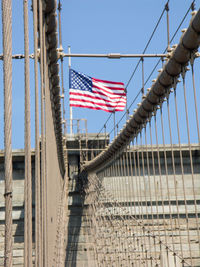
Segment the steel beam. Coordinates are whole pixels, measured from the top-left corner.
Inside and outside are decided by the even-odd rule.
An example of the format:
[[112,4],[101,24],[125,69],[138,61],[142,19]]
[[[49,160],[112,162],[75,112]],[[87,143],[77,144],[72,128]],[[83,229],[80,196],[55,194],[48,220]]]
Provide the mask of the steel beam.
[[124,58],[146,58],[159,57],[164,58],[162,57],[167,57],[168,54],[122,54],[118,53],[100,54],[70,54],[60,53],[60,56],[63,57],[82,57],[103,58],[117,59]]

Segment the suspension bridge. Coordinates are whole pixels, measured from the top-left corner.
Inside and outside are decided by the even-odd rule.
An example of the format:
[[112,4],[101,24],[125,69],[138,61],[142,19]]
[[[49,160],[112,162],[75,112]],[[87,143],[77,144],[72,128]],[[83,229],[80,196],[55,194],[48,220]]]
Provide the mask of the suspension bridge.
[[[0,227],[1,237],[0,266],[78,266],[117,266],[156,266],[171,267],[200,266],[200,233],[199,229],[200,215],[200,171],[199,94],[199,76],[200,10],[196,10],[192,1],[186,15],[191,12],[191,20],[187,28],[182,30],[182,35],[178,44],[173,45],[169,37],[168,1],[164,7],[162,14],[167,14],[168,43],[167,50],[159,54],[145,54],[147,45],[142,54],[80,54],[64,53],[62,46],[61,21],[61,4],[55,0],[43,1],[32,0],[34,43],[34,54],[29,54],[29,35],[28,0],[23,0],[24,18],[24,54],[12,54],[12,0],[2,0],[2,31],[3,49],[0,59],[3,63],[4,95],[4,148],[0,155],[1,196]],[[82,118],[66,121],[65,96],[63,81],[63,63],[65,57],[106,57],[112,59],[127,57],[139,58],[138,64],[142,65],[142,87],[139,93],[141,100],[131,114],[131,107],[127,107],[123,116],[124,124],[119,130],[119,123],[114,122],[114,128],[109,134],[106,130],[106,124],[112,123],[108,119],[98,134],[87,133],[87,121]],[[24,131],[24,150],[16,151],[12,150],[12,61],[16,59],[24,59],[25,106]],[[149,88],[145,89],[144,70],[144,57],[156,57],[162,66]],[[35,149],[31,150],[30,60],[34,60],[35,104]],[[73,130],[68,134],[68,125]],[[83,122],[83,131],[79,125]],[[114,133],[111,142],[110,136]]]

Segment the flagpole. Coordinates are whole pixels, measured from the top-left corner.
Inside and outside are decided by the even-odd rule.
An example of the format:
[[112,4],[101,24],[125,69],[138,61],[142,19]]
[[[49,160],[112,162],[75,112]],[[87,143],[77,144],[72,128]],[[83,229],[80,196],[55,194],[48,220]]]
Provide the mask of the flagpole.
[[[73,133],[73,126],[72,128],[73,121],[73,117],[72,108],[70,105],[70,135],[74,134]],[[70,74],[71,62],[71,57],[69,56],[68,66],[69,68],[69,72]],[[70,56],[71,52],[71,48],[72,47],[68,46],[68,53]]]

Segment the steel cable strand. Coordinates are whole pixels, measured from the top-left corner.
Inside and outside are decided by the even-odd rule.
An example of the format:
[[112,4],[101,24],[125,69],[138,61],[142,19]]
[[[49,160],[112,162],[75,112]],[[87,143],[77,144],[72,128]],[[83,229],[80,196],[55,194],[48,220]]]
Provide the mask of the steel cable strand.
[[96,198],[95,198],[93,203],[90,205],[94,211],[93,214],[91,224],[92,222],[93,227],[95,230],[96,244],[97,246],[95,250],[97,257],[98,261],[102,262],[104,265],[106,261],[105,253],[106,253],[107,242],[108,241],[103,238],[102,237],[102,231],[103,227],[107,229],[109,226],[110,221],[106,218],[106,216],[101,215],[101,210],[103,210],[105,208],[103,203],[100,201],[99,201],[102,197],[102,190],[100,185],[97,184],[99,183],[95,181],[94,184],[95,187],[96,185],[96,190],[94,186],[94,188],[96,192]]
[[[62,93],[61,97],[62,101],[62,123],[64,123],[64,127],[63,131],[64,137],[66,134],[66,129],[65,112],[65,97],[64,93],[65,93],[64,89],[64,85],[63,72],[64,74],[63,65],[63,57],[61,57],[61,85]],[[62,37],[61,20],[61,15],[62,5],[60,1],[61,0],[59,0],[58,5],[58,17],[59,35],[59,39],[60,51],[63,51],[62,42]]]
[[[112,227],[109,228],[109,232],[107,229],[107,234],[108,232],[109,233],[110,243],[110,251],[112,263],[113,263],[112,256],[113,252],[115,254],[114,259],[114,263],[117,258],[119,259],[120,258],[115,255],[119,255],[119,249],[118,236],[119,232],[121,232],[123,228],[119,228],[118,232],[117,233],[116,227],[114,213],[115,213],[115,209],[114,205],[116,205],[114,202],[112,206],[110,206],[111,211],[111,215],[110,218],[112,223],[113,221]],[[117,170],[116,167],[115,169],[116,165],[112,164],[109,168],[110,171],[108,172],[107,177],[105,181],[105,187],[115,195],[116,195],[116,188],[114,187],[114,183],[116,187],[117,185],[117,181],[113,182],[114,172],[115,174]],[[113,200],[108,198],[107,203],[112,202],[112,201]],[[106,182],[107,179],[111,180],[108,182]],[[106,238],[109,236],[106,234],[105,238],[106,236]],[[116,161],[113,162],[116,163]]]
[[[150,160],[149,155],[147,141],[147,125],[145,125],[144,131],[145,139],[145,143],[144,156],[146,153],[146,164],[147,172],[148,182],[149,198],[150,206],[150,210],[152,226],[151,228],[149,223],[148,225],[150,230],[152,227],[153,247],[153,252],[151,253],[154,253],[156,258],[157,250],[156,252],[155,240],[154,235],[155,237],[155,222],[153,212],[153,208],[152,201],[153,197],[152,193],[151,182],[150,163]],[[150,241],[149,239],[149,244],[151,244],[151,239]],[[157,261],[156,264],[158,264]],[[150,258],[151,260],[151,255]],[[150,237],[148,238],[150,239]],[[149,219],[148,220],[149,222]]]
[[[156,112],[154,115],[155,134],[157,155],[158,167],[159,185],[160,195],[162,206],[163,222],[164,230],[164,242],[162,243],[166,244],[167,249],[169,246],[167,236],[167,230],[165,226],[166,226],[166,216],[164,206],[164,188],[163,184],[164,184],[162,177],[162,173],[161,158],[161,152],[159,147],[158,136],[158,132],[157,121]],[[163,247],[161,247],[161,258],[162,256],[163,250],[162,252]],[[168,257],[167,259],[167,266],[169,266]]]
[[27,244],[25,244],[25,261],[27,265],[31,267],[32,265],[32,188],[31,165],[31,147],[30,138],[31,140],[30,133],[30,83],[29,60],[29,42],[28,19],[28,0],[24,0],[24,38],[25,60],[25,114],[25,181],[26,185],[25,190],[26,190],[25,195],[25,231],[25,235],[27,235]]
[[[136,187],[134,181],[134,176],[137,177],[136,164],[132,162],[133,154],[135,152],[128,151],[130,152],[127,152],[129,156],[129,161],[130,169],[129,174],[131,178],[130,189],[131,193],[132,191],[133,201],[133,205],[131,205],[131,209],[134,214],[135,212],[135,217],[137,217],[137,208],[136,203],[139,202],[135,200],[137,200],[137,190],[134,188]],[[135,230],[133,234],[134,239],[134,243],[136,247],[138,242],[137,239],[137,234],[139,230],[137,223],[136,223],[134,228]],[[137,256],[135,256],[135,261],[137,260]],[[135,168],[134,170],[133,166],[134,164]],[[136,180],[136,185],[137,183],[136,177]],[[139,256],[139,260],[141,260],[140,258]]]
[[49,265],[50,258],[48,250],[49,248],[49,244],[48,239],[49,233],[48,228],[49,230],[49,224],[48,217],[49,219],[48,194],[48,187],[49,189],[48,183],[49,179],[47,179],[47,175],[49,167],[48,165],[47,154],[48,153],[47,148],[47,138],[48,132],[47,127],[48,121],[47,123],[48,117],[47,112],[48,108],[47,107],[48,103],[48,99],[47,97],[49,89],[48,69],[46,46],[47,41],[46,40],[46,24],[44,24],[43,27],[43,42],[44,46],[43,48],[44,58],[43,56],[44,64],[44,120],[45,140],[45,151],[44,155],[45,163],[44,188],[44,225],[45,229],[44,236],[45,244],[44,242],[45,248],[45,256],[46,254],[45,261],[45,265],[48,267]]
[[62,217],[61,213],[62,197],[62,191],[61,191],[58,207],[56,218],[57,218],[56,221],[56,237],[54,249],[54,256],[53,261],[55,265],[55,266],[59,266],[59,248],[61,228],[61,217]]
[[[93,198],[91,202],[92,204],[90,205],[97,207],[95,208],[96,212],[92,214],[95,214],[96,216],[97,217],[93,219],[93,221],[97,228],[96,229],[96,234],[100,237],[96,239],[97,241],[102,238],[101,233],[101,224],[105,225],[106,228],[106,225],[112,223],[113,220],[109,220],[109,216],[108,213],[104,214],[105,215],[101,214],[101,210],[104,210],[105,208],[105,204],[103,200],[107,198],[107,194],[104,194],[104,190],[101,182],[96,175],[94,175],[89,177],[90,181],[93,179],[93,181],[92,183],[94,187],[92,191],[94,191],[96,192],[95,199]],[[98,241],[96,245],[101,246]],[[105,249],[105,245],[104,243],[103,249]],[[102,260],[105,261],[106,259]],[[96,179],[93,178],[96,177]],[[99,254],[98,251],[97,254]],[[95,205],[93,204],[96,203]],[[95,222],[96,220],[96,224]],[[99,225],[98,223],[99,221]],[[99,258],[98,256],[97,258]],[[111,215],[112,217],[112,214]]]
[[[145,217],[144,224],[148,226],[146,226],[147,229],[151,229],[151,225],[149,222],[152,212],[152,209],[150,214],[149,212],[148,203],[149,203],[148,198],[148,190],[146,184],[146,176],[145,171],[146,173],[145,162],[145,151],[143,142],[142,137],[142,133],[140,133],[140,142],[139,149],[138,149],[141,155],[140,158],[141,164],[140,162],[141,174],[142,174],[140,177],[142,176],[143,183],[142,184],[143,190],[143,194],[142,201],[145,205],[146,206],[145,211]],[[142,232],[145,241],[144,244],[147,243],[147,247],[145,251],[146,257],[146,262],[148,259],[148,253],[151,255],[152,255],[151,250],[151,242],[150,237],[148,232],[147,231],[148,240],[148,244],[147,242],[145,236],[146,238],[145,232],[143,227]],[[144,132],[146,129],[146,125],[144,125]],[[144,205],[142,205],[143,207],[142,209],[144,210]],[[148,246],[150,251],[147,250]],[[146,223],[145,221],[146,219],[147,221]],[[153,220],[152,223],[153,225]],[[149,256],[151,257],[153,256]],[[153,230],[152,231],[153,233]]]
[[66,208],[68,204],[68,191],[67,193],[68,187],[68,176],[66,171],[65,176],[63,186],[61,193],[60,210],[60,217],[58,221],[59,225],[57,225],[57,228],[61,228],[58,231],[59,237],[58,242],[60,250],[59,252],[58,267],[63,266],[64,266],[64,247],[65,237],[64,239],[65,232],[67,227],[66,218],[68,214],[68,209]]
[[[101,207],[103,210],[103,205],[101,201],[99,201],[102,197],[102,189],[101,185],[96,178],[96,177],[93,173],[92,177],[92,181],[89,193],[90,198],[92,193],[92,198],[90,201],[90,207],[96,212],[94,212],[92,217],[91,224],[92,225],[94,230],[95,230],[95,234],[97,247],[95,250],[97,257],[98,261],[103,262],[104,262],[104,260],[101,256],[101,253],[103,256],[103,251],[105,248],[105,240],[102,244],[101,230],[104,225],[106,225],[106,221],[103,216],[100,216],[100,211]],[[99,252],[102,250],[102,253]],[[91,180],[91,175],[90,178]],[[95,191],[95,195],[94,193]]]
[[[124,266],[124,261],[128,262],[129,261],[128,256],[128,245],[126,241],[128,237],[128,214],[127,216],[125,215],[122,220],[119,224],[116,235],[116,238],[118,234],[120,240],[119,241],[119,247],[121,247],[121,252],[119,251],[121,254],[120,258],[121,258],[122,263]],[[115,220],[115,205],[116,205],[112,200],[112,198],[107,192],[106,197],[107,195],[106,206],[107,204],[107,203],[111,203],[109,208],[110,210],[111,216],[111,220]],[[106,177],[110,179],[111,179],[115,170],[114,165],[115,164],[113,164],[108,167],[108,171]],[[105,184],[104,186],[106,191],[108,192],[112,192],[112,196],[114,196],[114,188],[111,189],[105,182]],[[120,170],[123,174],[124,169],[125,168],[121,168]],[[110,239],[112,236],[113,235],[110,235]],[[122,230],[125,229],[125,232]],[[111,249],[112,251],[112,247],[111,245]],[[125,238],[125,243],[124,241]]]
[[[94,253],[94,258],[97,262],[97,258],[96,247],[97,246],[93,245],[97,243],[96,240],[95,230],[93,230],[91,219],[91,217],[90,219],[92,213],[91,206],[88,202],[90,200],[86,199],[85,200],[84,205],[88,205],[88,206],[86,210],[86,215],[85,213],[87,225],[89,228],[89,229],[86,234],[87,251],[87,255],[88,259],[90,259],[90,255],[89,255],[91,248],[93,249]],[[94,241],[92,243],[91,240],[89,238],[89,234],[92,235]],[[87,195],[89,195],[89,189],[85,189]],[[92,214],[95,214],[95,210],[94,213]]]
[[198,109],[197,106],[198,106],[197,103],[196,88],[195,84],[194,69],[194,55],[191,55],[190,63],[192,72],[192,77],[193,91],[194,99],[195,107],[196,123],[198,138],[199,146],[200,144],[200,138],[199,123]]
[[45,150],[44,121],[44,87],[43,89],[44,83],[44,67],[43,56],[44,58],[43,49],[43,8],[42,1],[40,0],[38,8],[39,8],[39,35],[40,55],[40,99],[41,97],[40,105],[41,127],[41,190],[40,194],[41,198],[41,222],[40,226],[41,230],[41,264],[43,267],[45,258],[44,247],[44,209],[43,211],[44,203],[44,197],[43,197],[45,170],[45,154],[44,156]]
[[[140,151],[140,147],[138,143],[138,140],[139,134],[136,138],[136,148],[137,146],[136,153],[136,160],[134,159],[136,167],[137,165],[138,174],[137,179],[138,177],[138,182],[139,188],[137,190],[139,198],[140,207],[140,211],[141,215],[140,216],[140,220],[142,220],[142,225],[144,221],[144,216],[143,199],[141,179],[141,172],[142,174],[141,168],[142,162],[140,162],[140,154],[139,156]],[[144,250],[145,242],[143,234],[142,234],[144,229],[145,228],[141,227],[140,232],[142,242],[141,246],[142,250],[142,263],[144,260]],[[147,210],[146,208],[146,212],[147,214]]]
[[57,227],[56,233],[56,237],[54,251],[55,251],[54,254],[55,256],[53,260],[55,266],[63,266],[63,258],[64,258],[62,254],[64,249],[64,241],[62,237],[64,234],[64,225],[63,225],[65,220],[64,219],[64,213],[65,207],[67,204],[65,195],[67,186],[66,179],[64,180],[63,186],[60,193],[60,198],[58,207],[57,218],[57,224],[56,229]]
[[[86,195],[85,202],[87,206],[88,204],[87,214],[88,214],[87,218],[88,224],[91,230],[90,231],[93,236],[94,241],[92,243],[95,256],[95,259],[98,263],[99,259],[98,236],[97,237],[98,231],[98,226],[100,226],[96,223],[94,223],[95,219],[94,216],[96,215],[97,211],[95,195],[93,193],[91,196],[91,192],[95,190],[97,197],[99,192],[98,187],[96,191],[95,189],[96,183],[95,179],[93,177],[90,182],[88,186],[85,190]],[[89,243],[89,236],[88,238],[87,237]]]
[[[144,201],[146,206],[145,213],[146,211],[147,224],[146,222],[147,226],[147,230],[149,228],[150,230],[149,217],[150,217],[152,213],[149,213],[147,197],[147,191],[145,177],[146,179],[145,169],[146,171],[145,167],[144,156],[145,151],[144,147],[145,147],[143,143],[142,137],[142,133],[140,133],[140,151],[142,164],[140,165],[142,165],[142,169],[141,171],[143,179],[143,185],[142,185],[144,189],[143,192],[144,190],[143,203]],[[144,125],[144,132],[146,128],[146,125]],[[151,250],[151,246],[149,241],[149,247]],[[146,255],[148,251],[146,248]],[[147,255],[146,258],[148,258]],[[148,248],[148,243],[147,246]],[[144,232],[144,230],[142,231]],[[144,235],[146,234],[142,234]],[[144,243],[146,243],[145,241]],[[151,255],[151,252],[150,253]]]
[[[189,12],[192,8],[192,4],[193,5],[195,1],[192,2],[192,3],[186,12],[186,13],[180,23],[175,32],[170,40],[169,44],[170,43],[174,40],[174,39],[176,35],[186,18],[189,13]],[[145,79],[144,86],[145,86],[158,66],[161,60],[160,58],[149,75],[146,80]],[[137,94],[131,103],[128,108],[129,111],[130,109],[133,105],[139,96],[143,88],[141,88],[138,92]],[[133,77],[138,67],[140,62],[141,62],[141,59],[140,59],[134,70],[133,75]],[[126,114],[125,112],[117,123],[118,124],[122,121]],[[115,130],[113,129],[108,133],[110,134]],[[164,53],[166,52],[168,47],[162,52]],[[145,49],[143,53],[146,51]],[[126,87],[127,89],[127,86]]]
[[[123,223],[123,227],[127,228],[127,223],[129,219],[130,215],[126,208],[123,208],[123,203],[122,205],[116,200],[111,192],[105,189],[106,195],[106,196],[110,196],[110,200],[112,199],[114,200],[110,202],[111,208],[113,205],[113,212],[114,212],[118,211],[116,209],[118,206],[118,210],[123,212],[124,213],[120,215],[120,213],[113,213],[113,220],[117,219],[114,217],[117,216],[121,217],[121,219]],[[127,241],[125,244],[122,240],[120,243],[122,249],[127,246],[125,245],[126,243],[128,247]],[[118,167],[122,172],[122,170],[119,165],[119,160],[117,169]],[[122,227],[119,223],[119,229],[122,229]],[[119,182],[119,185],[117,185],[121,187],[122,186]],[[121,240],[121,233],[119,237]],[[122,251],[122,257],[123,255],[123,249]],[[115,203],[115,205],[111,204],[114,203]],[[130,257],[127,254],[128,258]],[[125,249],[125,253],[126,255],[126,251]],[[128,235],[127,237],[124,238],[128,238]],[[121,160],[120,163],[122,163]],[[123,219],[125,218],[126,220]],[[117,184],[117,181],[116,182]],[[127,231],[126,232],[127,234]]]
[[69,190],[69,183],[68,164],[68,155],[66,147],[66,140],[67,139],[63,138],[63,146],[64,152],[65,166],[66,170],[64,180],[63,193],[62,210],[63,214],[62,227],[63,225],[62,232],[62,238],[61,242],[63,253],[62,264],[64,264],[65,258],[64,249],[65,251],[65,242],[68,242],[68,227],[69,221],[68,212],[69,212],[68,208]]
[[[143,252],[141,252],[143,256],[141,260],[141,257],[139,253],[139,256],[140,264],[144,263],[144,258],[145,258],[144,254],[143,247],[145,247],[145,243],[143,239],[143,235],[142,233],[144,229],[144,228],[141,223],[139,223],[140,229],[141,232],[140,232],[142,236],[141,241],[138,237],[137,239],[138,247],[139,250],[141,246],[142,251]],[[115,203],[117,203],[113,207],[117,208],[116,207],[123,212],[124,210],[124,213],[122,215],[118,214],[119,218],[120,216],[123,222],[124,217],[125,215],[125,219],[127,215],[127,220],[132,218],[136,221],[138,220],[136,219],[135,218],[135,217],[129,214],[126,208],[122,208],[124,207],[120,205],[117,201],[116,199]],[[110,195],[110,199],[111,197],[114,201],[114,198],[109,191],[105,191],[106,193],[106,195]],[[125,245],[125,243],[121,242],[122,247],[126,246]],[[124,227],[126,227],[126,222],[124,222]],[[152,259],[153,260],[155,261],[155,259],[153,256]],[[120,228],[118,229],[121,229],[121,225],[119,225]],[[117,216],[116,214],[115,216]],[[126,243],[126,240],[125,241]]]
[[37,4],[37,0],[33,0],[33,17],[34,39],[34,66],[35,88],[35,265],[39,267],[40,265],[41,267],[41,231],[40,226],[41,222],[40,205],[40,153],[39,134],[39,101],[38,96],[39,92],[38,87],[38,42],[37,35],[38,23],[37,12],[38,8]]
[[144,124],[149,118],[149,114],[151,114],[155,107],[159,105],[172,86],[174,78],[180,74],[181,70],[181,66],[186,64],[189,60],[191,52],[196,50],[199,45],[198,41],[199,35],[199,24],[200,10],[193,14],[192,20],[189,27],[182,37],[178,46],[174,50],[169,60],[148,93],[134,114],[126,124],[120,133],[113,141],[106,150],[100,154],[94,159],[85,165],[85,170],[93,169],[98,167],[102,164],[109,161],[113,154],[122,149],[133,137],[137,135],[140,130],[140,126]]
[[[166,9],[167,8],[164,8],[158,20],[148,41],[142,53],[144,54],[146,51],[156,31],[158,27],[163,16]],[[141,59],[140,59],[137,64],[128,81],[125,87],[126,91],[131,81],[134,76],[137,69],[138,68],[141,61]],[[112,115],[112,113],[111,113],[104,124],[105,126],[110,119]],[[98,136],[104,128],[104,126],[103,126],[97,135],[94,139],[94,142]],[[134,100],[134,102],[135,102],[141,91],[142,90],[140,90]],[[124,114],[120,120],[121,121],[124,117],[126,114],[125,112]],[[133,102],[132,102],[128,109],[128,111],[133,104]],[[114,129],[110,132],[111,133],[112,133]],[[166,2],[169,3],[169,0]],[[118,123],[119,125],[119,122]]]
[[5,201],[5,229],[4,262],[4,267],[11,267],[13,263],[13,259],[12,252],[13,254],[12,231],[12,170],[12,145],[11,141],[12,137],[12,0],[2,0],[2,20],[3,46],[3,52],[4,58],[3,63],[4,85],[4,142],[5,152],[4,156],[5,160],[4,162],[5,168],[5,195],[4,193]]
[[[170,144],[172,159],[172,163],[173,177],[173,181],[175,197],[177,213],[178,221],[178,229],[177,229],[179,237],[180,249],[181,256],[183,259],[183,252],[182,239],[180,223],[180,212],[178,202],[178,197],[176,181],[176,169],[175,162],[174,151],[172,137],[172,132],[171,121],[169,105],[169,95],[167,98],[167,110],[168,120],[169,130],[170,140]],[[176,255],[176,253],[174,253],[174,258]]]
[[[200,144],[200,140],[199,125],[198,111],[197,106],[196,90],[195,82],[194,73],[194,58],[195,57],[191,56],[191,60],[190,62],[192,69],[192,77],[193,89],[194,101],[195,105],[196,121],[197,131],[199,146]],[[198,222],[197,224],[197,230],[199,241],[200,239],[200,232]],[[198,220],[198,216],[196,213],[196,220]],[[199,242],[199,247],[200,245],[200,240]],[[195,199],[195,203],[196,205],[196,201]],[[195,208],[196,210],[196,207]]]
[[[118,202],[116,198],[113,197],[112,193],[105,189],[106,188],[102,185],[100,186],[104,189],[100,192],[104,194],[102,195],[106,197],[109,196],[111,200],[112,199],[114,200],[112,201],[116,204],[114,205],[111,203],[109,204],[115,208],[118,207],[118,209],[121,209],[121,211],[124,211],[124,214],[121,215],[116,213],[115,215],[114,213],[113,219],[114,221],[114,217],[117,216],[119,216],[119,219],[120,217],[123,222],[123,218],[124,216],[125,214],[126,217],[127,211],[127,210],[121,206]],[[133,215],[129,215],[129,217],[133,219],[138,225],[139,227],[140,225],[141,229],[145,230],[151,238],[153,236],[152,231],[147,230],[143,223],[140,222],[142,221],[138,221]],[[155,259],[152,255],[152,260],[156,262],[157,262],[156,257]],[[142,245],[145,246],[145,244],[143,241]],[[95,177],[98,179],[98,176]],[[120,224],[119,227],[121,228]],[[103,205],[102,207],[104,207]],[[112,214],[111,215],[112,217]]]
[[[179,153],[180,157],[181,173],[181,177],[182,187],[184,199],[185,212],[186,220],[186,227],[187,233],[188,243],[190,243],[190,239],[189,222],[189,215],[187,203],[187,199],[185,189],[186,189],[185,182],[186,178],[185,180],[184,166],[183,157],[183,153],[181,145],[180,130],[180,124],[179,120],[178,109],[176,93],[176,89],[174,89],[174,101],[176,117],[176,123],[178,139]],[[189,251],[190,255],[190,259],[191,257],[191,250]],[[182,262],[185,263],[185,262],[184,258]],[[188,265],[190,265],[189,263]]]
[[[158,22],[157,22],[155,27],[145,47],[142,53],[143,54],[145,53],[155,33],[158,27],[165,12],[166,11],[166,7],[165,6],[158,20]],[[141,61],[141,59],[140,59],[137,64],[132,74],[127,83],[126,88],[127,89],[131,81],[134,76],[137,69]],[[168,0],[167,3],[169,2]]]
[[[193,159],[192,154],[191,147],[190,126],[189,122],[188,109],[186,93],[186,86],[185,81],[186,69],[184,68],[182,73],[183,87],[184,95],[185,113],[187,129],[187,135],[189,150],[190,165],[192,181],[192,189],[194,204],[195,214],[196,224],[198,236],[199,239],[199,222],[197,206],[197,199],[195,190],[194,173]],[[191,262],[193,266],[193,258],[191,258]],[[198,240],[199,246],[200,249],[200,240]],[[190,247],[190,241],[189,243],[189,249]]]
[[[159,205],[158,194],[156,192],[157,185],[156,180],[156,170],[155,161],[156,161],[153,150],[153,144],[151,125],[151,121],[149,121],[149,133],[151,153],[152,162],[153,176],[153,189],[155,193],[155,201],[154,199],[156,206],[156,217],[158,234],[160,237],[161,233],[161,232],[159,220]],[[156,235],[152,235],[154,236],[154,243],[156,240]]]
[[[127,229],[125,229],[126,233],[128,233],[127,237],[127,241],[130,238],[130,231],[132,228],[132,222],[130,219],[130,215],[132,214],[132,210],[131,205],[130,206],[131,201],[130,197],[132,193],[131,190],[130,182],[128,181],[130,176],[129,164],[128,155],[128,151],[129,147],[127,146],[122,156],[122,162],[124,173],[123,177],[127,180],[125,183],[125,180],[121,186],[124,187],[124,189],[122,193],[124,195],[125,199],[124,198],[124,203],[126,206],[127,210],[127,214],[125,219],[127,220]],[[128,248],[127,248],[130,253],[131,251],[128,241],[127,243]],[[130,263],[130,254],[128,254],[128,260]],[[143,250],[143,243],[141,247]],[[128,184],[128,190],[126,184]]]
[[[161,126],[162,140],[163,146],[164,160],[166,180],[167,190],[167,196],[169,203],[169,211],[170,225],[171,229],[170,233],[171,233],[170,235],[168,230],[167,232],[167,236],[168,238],[171,234],[172,242],[172,250],[175,251],[174,241],[175,237],[173,230],[173,216],[171,203],[170,196],[170,192],[169,175],[168,164],[169,164],[167,160],[167,155],[165,139],[165,134],[164,125],[165,125],[163,117],[163,110],[161,106],[160,110]],[[168,266],[170,263],[169,264],[168,254],[168,247],[166,247],[167,256]]]
[[[101,193],[97,184],[96,185],[96,181],[93,176],[91,176],[90,181],[85,189],[85,199],[84,203],[87,205],[88,205],[86,216],[88,224],[91,230],[91,234],[93,234],[94,241],[92,242],[96,260],[99,261],[98,252],[97,254],[98,248],[98,241],[99,239],[97,235],[98,233],[98,224],[96,221],[96,217],[95,217],[98,212],[98,208],[99,208],[97,199],[98,199]],[[87,239],[89,243],[89,238],[87,238]],[[95,192],[95,194],[92,193]],[[94,245],[95,243],[96,245],[96,246]]]
[[[191,4],[187,11],[186,12],[186,13],[180,23],[175,32],[170,40],[169,44],[170,43],[174,40],[174,39],[180,28],[185,20],[191,9],[192,4]],[[149,75],[146,80],[144,84],[145,86],[149,80],[154,72],[158,66],[161,60],[160,58]],[[167,51],[168,47],[167,46],[163,52],[164,54]],[[193,3],[196,1],[191,2]],[[141,91],[140,89],[139,93]]]
[[[178,258],[183,262],[189,266],[190,266],[190,263],[184,259],[184,258],[171,248],[171,246],[164,241],[160,239],[160,237],[155,236],[153,231],[152,230],[147,228],[142,221],[137,219],[135,216],[131,215],[130,214],[130,218],[132,218],[137,224],[139,226],[148,234],[146,235],[156,240],[160,245],[161,249],[168,247],[168,251],[171,253],[175,253],[177,257]],[[110,197],[110,199],[113,199],[113,203],[115,203],[115,207],[110,201],[110,205],[116,208],[117,206],[122,212],[123,210],[125,215],[127,214],[127,210],[120,205],[117,200],[110,191],[106,190],[106,188],[102,185],[102,181],[100,180],[99,179],[97,175],[96,176],[97,181],[98,179],[98,184],[100,184],[102,189],[100,192],[101,192],[105,198]],[[152,257],[152,260],[157,264],[157,260],[156,258]],[[122,215],[118,214],[118,215],[123,221],[123,213]],[[113,216],[113,221],[114,219],[114,217],[117,215]],[[103,206],[102,206],[102,207],[106,208]],[[142,244],[146,245],[143,243],[142,243]]]

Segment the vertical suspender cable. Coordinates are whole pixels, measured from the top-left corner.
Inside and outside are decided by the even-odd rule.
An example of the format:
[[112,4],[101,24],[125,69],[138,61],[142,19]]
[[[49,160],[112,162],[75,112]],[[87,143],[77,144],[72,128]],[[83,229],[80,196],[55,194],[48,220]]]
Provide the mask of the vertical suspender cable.
[[141,60],[142,64],[142,91],[141,89],[142,93],[142,99],[144,96],[144,59],[142,56]]
[[[73,110],[71,106],[70,107],[70,135],[74,134],[73,133]],[[71,62],[71,58],[69,55],[68,62],[69,74],[70,76]],[[72,53],[71,52],[71,48],[72,47],[68,46],[68,54]],[[69,89],[70,91],[70,88]]]
[[24,39],[25,61],[25,181],[26,185],[25,190],[26,188],[25,197],[25,201],[27,201],[25,204],[25,232],[27,244],[26,257],[27,263],[26,267],[27,266],[31,267],[32,265],[32,188],[31,165],[31,144],[30,139],[31,141],[30,132],[30,84],[29,61],[29,43],[28,20],[28,0],[24,0]]
[[40,212],[40,157],[39,136],[39,110],[38,89],[38,56],[37,52],[38,48],[37,29],[38,25],[37,12],[38,7],[37,6],[37,0],[33,0],[33,16],[34,38],[34,55],[35,55],[34,59],[35,89],[35,266],[37,267],[41,266],[41,238],[40,223],[41,219]]
[[3,30],[2,28],[3,34],[3,55],[4,59],[3,63],[4,79],[4,135],[5,157],[5,195],[4,193],[5,199],[5,252],[4,267],[12,267],[12,149],[11,140],[12,128],[11,130],[12,124],[12,0],[2,0],[2,20]]
[[170,40],[169,25],[169,1],[168,1],[165,6],[165,8],[167,16],[167,49],[171,48],[170,47]]
[[194,59],[192,56],[190,60],[192,75],[192,79],[193,89],[194,99],[195,107],[196,123],[198,137],[198,141],[200,145],[200,138],[199,123],[197,103],[196,90],[195,82],[194,73]]
[[41,245],[41,259],[42,263],[41,266],[44,266],[45,257],[44,240],[44,212],[43,208],[44,204],[44,200],[43,196],[44,196],[43,192],[44,188],[44,177],[45,173],[44,170],[45,158],[44,129],[44,105],[43,101],[44,95],[44,79],[43,72],[44,68],[43,61],[43,15],[42,0],[40,0],[39,3],[39,23],[40,43],[40,71],[41,91],[41,196]]
[[44,216],[44,251],[45,255],[44,262],[45,262],[44,266],[46,267],[50,266],[48,264],[49,257],[48,256],[48,210],[47,206],[48,204],[47,193],[48,195],[47,172],[48,167],[47,164],[47,155],[46,136],[46,132],[48,120],[46,104],[47,100],[46,97],[47,93],[47,89],[49,92],[48,73],[48,67],[46,49],[46,26],[44,22],[43,27],[43,63],[44,83],[44,93],[43,98],[44,108],[43,113],[44,111],[44,131],[45,135],[44,140],[44,171],[43,196],[44,200],[43,204]]

